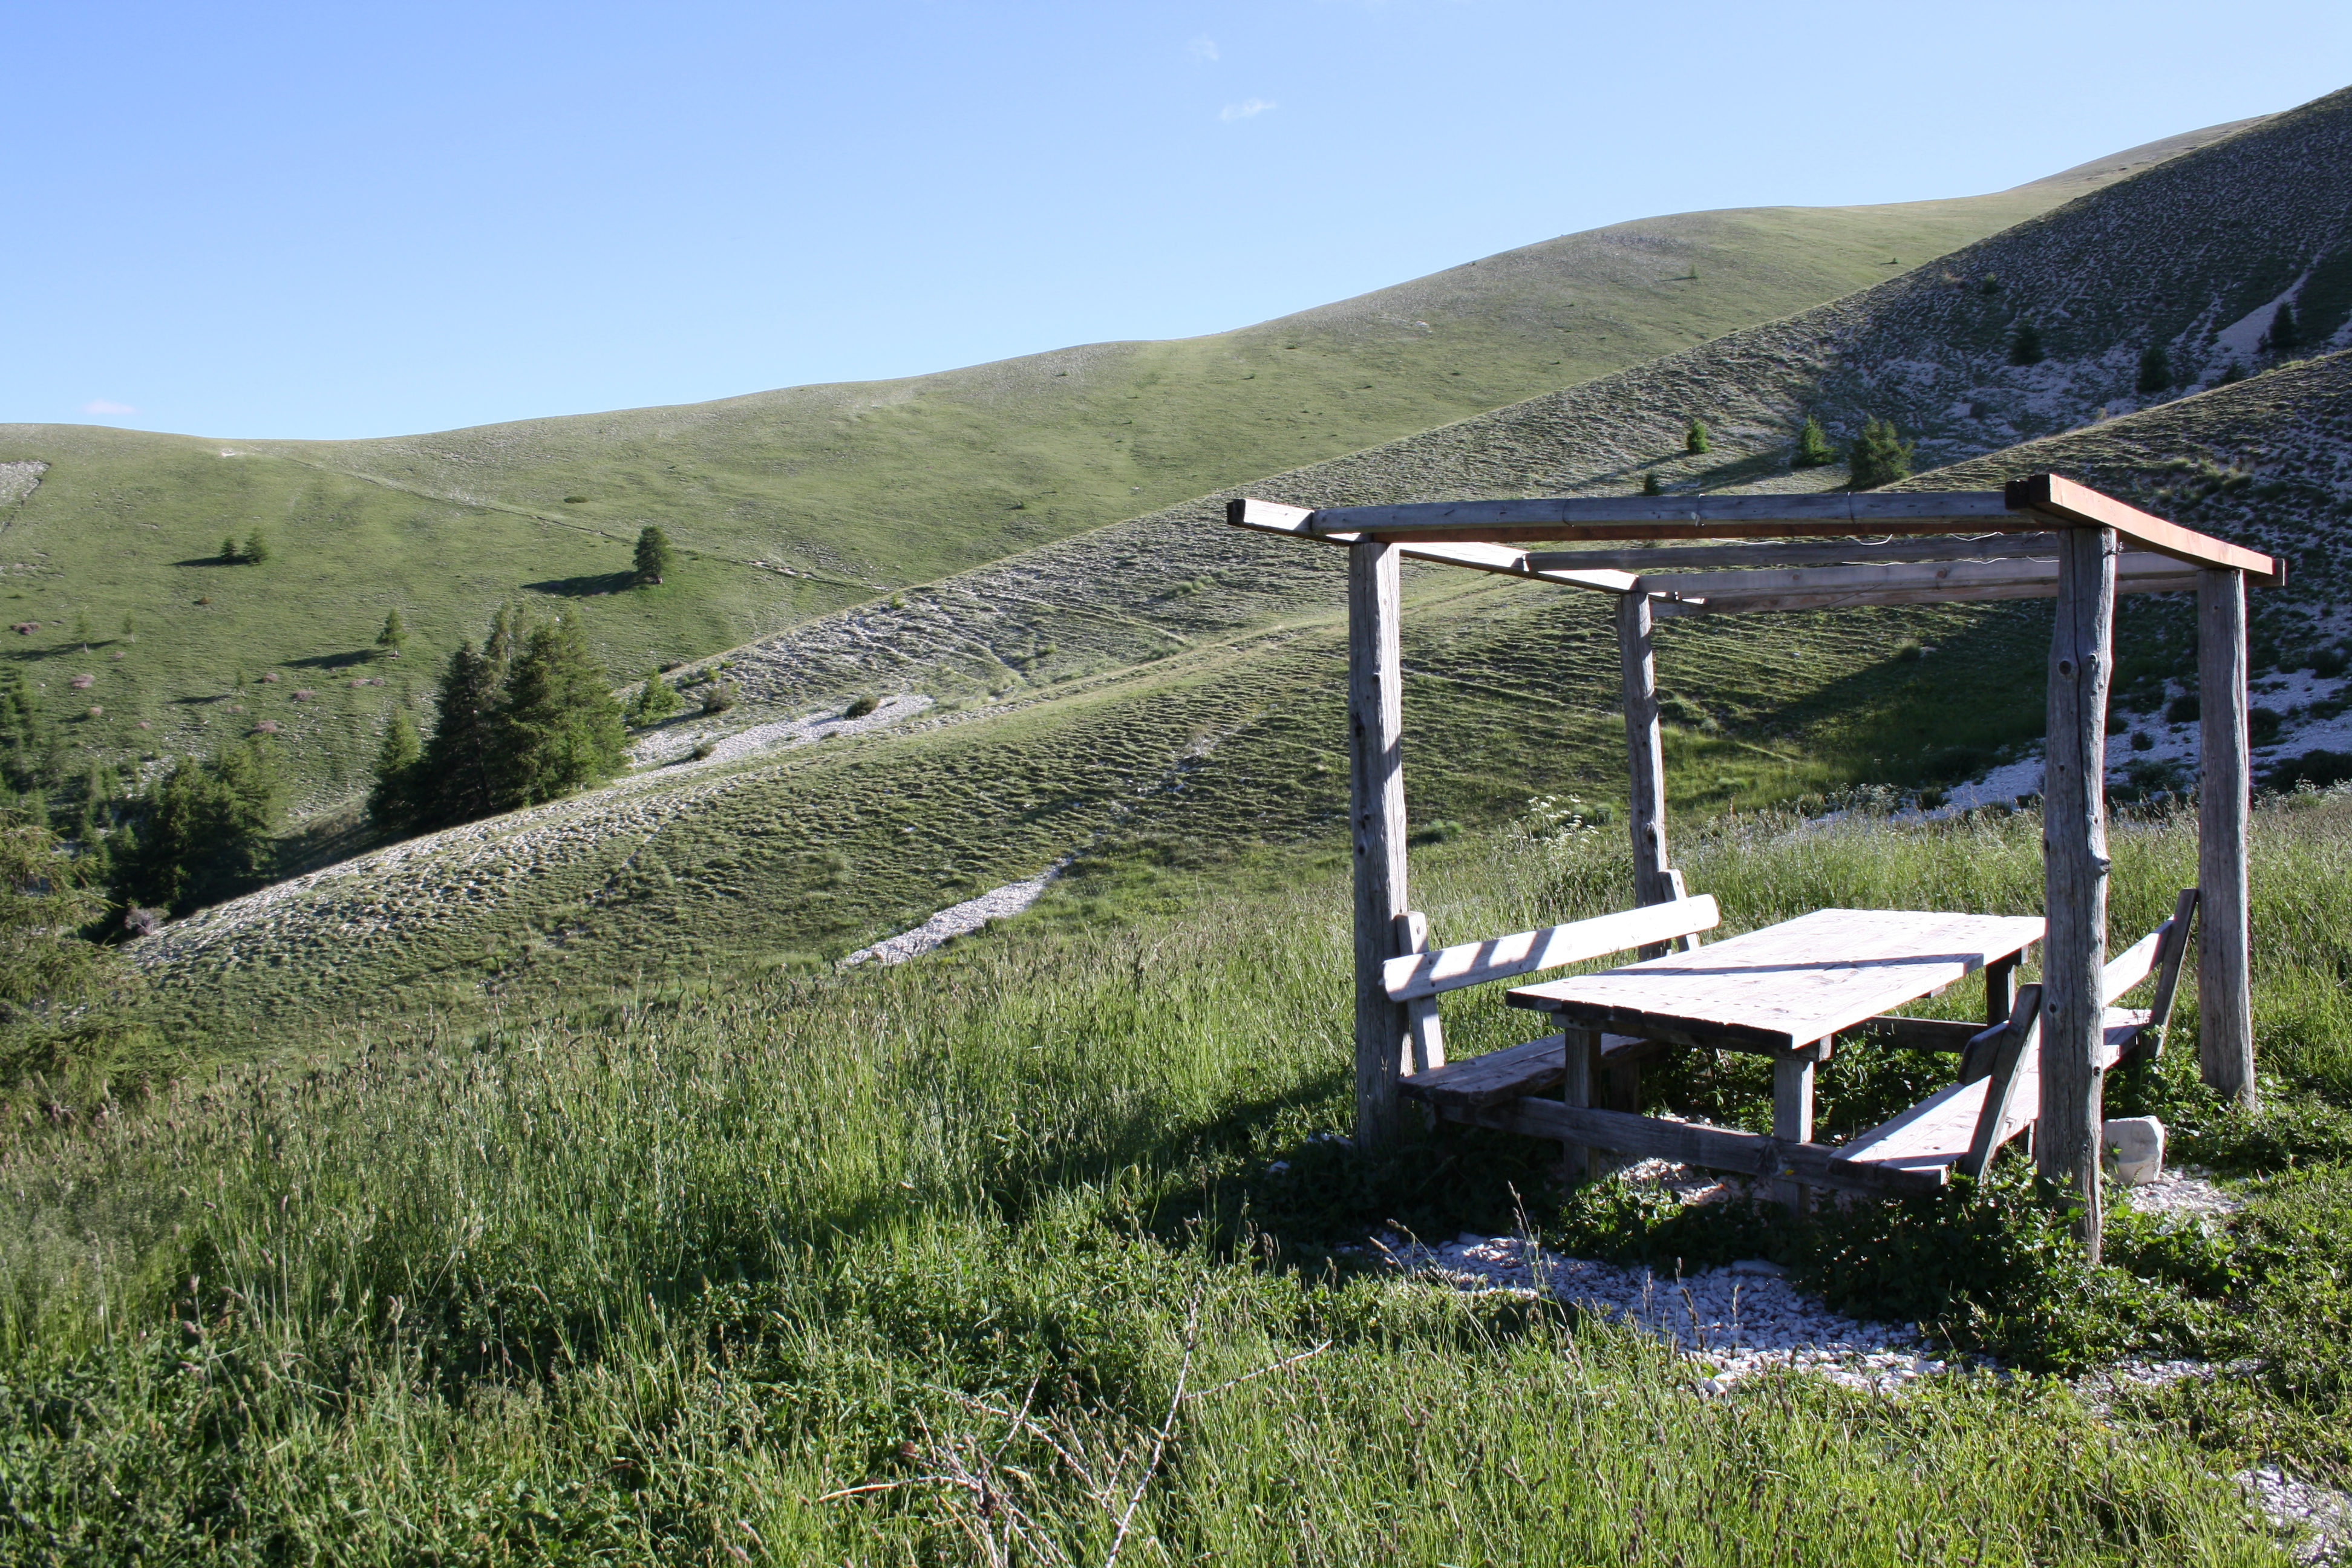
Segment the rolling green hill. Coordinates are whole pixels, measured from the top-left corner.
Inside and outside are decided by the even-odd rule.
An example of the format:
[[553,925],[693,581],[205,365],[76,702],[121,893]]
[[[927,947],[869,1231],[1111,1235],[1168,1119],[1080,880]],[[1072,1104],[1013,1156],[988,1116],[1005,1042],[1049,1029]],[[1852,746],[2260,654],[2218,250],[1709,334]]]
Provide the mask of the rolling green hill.
[[[617,673],[727,647],[1231,482],[1352,450],[1612,371],[1831,299],[2239,130],[2227,125],[2152,144],[2000,194],[1958,200],[1836,209],[1758,208],[1650,219],[1553,240],[1274,322],[1179,342],[1097,344],[904,381],[791,389],[698,405],[574,416],[382,441],[320,443],[204,439],[77,426],[0,426],[0,598],[23,633],[7,643],[68,725],[77,757],[105,760],[205,748],[265,719],[278,726],[307,808],[347,801],[361,786],[388,704],[428,682],[445,653],[509,596],[575,608]],[[631,540],[646,521],[660,522],[696,559],[660,589],[620,592]],[[416,634],[405,661],[389,668],[363,657],[385,612],[396,606]],[[260,528],[276,548],[261,567],[213,565],[221,538]]]
[[[1344,817],[1343,617],[1333,577],[1307,566],[1286,607],[1222,633],[1192,612],[1201,593],[1168,597],[1171,651],[958,710],[908,700],[857,734],[772,733],[766,745],[651,770],[611,789],[399,845],[178,921],[139,948],[174,1027],[188,1038],[235,1021],[269,1036],[309,1038],[327,1018],[356,1023],[431,1010],[456,1017],[747,965],[805,968],[1068,858],[1114,877],[1223,864],[1264,844],[1314,849]],[[1682,815],[1769,803],[1866,781],[1947,782],[2023,749],[2038,733],[2048,608],[2027,604],[1744,616],[1674,623],[1659,638],[1673,807]],[[1499,822],[1549,791],[1605,803],[1622,793],[1614,641],[1606,601],[1581,592],[1417,568],[1406,625],[1408,795],[1414,823]],[[2346,538],[2352,430],[2352,352],[1923,477],[1920,483],[1986,486],[2022,471],[2068,471],[2222,534],[2330,554]],[[2136,598],[2124,617],[2124,695],[2166,673],[2163,632],[2179,607]],[[2256,450],[2297,481],[2231,482],[2211,460]],[[1192,535],[1207,545],[1246,537],[1203,518]],[[1933,648],[1933,666],[1889,657],[1906,645]],[[1276,542],[1307,563],[1326,552]]]

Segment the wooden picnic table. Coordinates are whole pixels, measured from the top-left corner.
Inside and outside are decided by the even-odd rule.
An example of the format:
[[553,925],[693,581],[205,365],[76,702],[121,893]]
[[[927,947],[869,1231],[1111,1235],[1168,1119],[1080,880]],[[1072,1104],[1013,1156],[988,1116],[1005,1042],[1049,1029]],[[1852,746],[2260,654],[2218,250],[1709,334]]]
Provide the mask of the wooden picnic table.
[[2024,951],[2043,937],[2042,918],[1926,911],[1828,909],[1718,942],[1613,969],[1512,989],[1509,1005],[1557,1014],[1568,1026],[1673,1043],[1778,1056],[1803,1050],[1944,988],[1978,969],[1988,969],[1987,1024],[2001,1022],[2008,1015],[2011,975]]
[[[1987,1025],[2005,1021],[2011,1005],[2014,970],[2024,951],[2044,936],[2042,918],[1924,911],[1829,909],[1715,943],[1609,970],[1516,988],[1507,994],[1509,1005],[1555,1014],[1567,1027],[1566,1048],[1600,1063],[1605,1037],[1621,1037],[1767,1055],[1774,1060],[1774,1139],[1801,1145],[1812,1140],[1814,1067],[1828,1057],[1833,1037],[1873,1022],[1979,969],[1987,971]],[[1810,1202],[1809,1187],[1784,1181],[1780,1194],[1796,1207]]]

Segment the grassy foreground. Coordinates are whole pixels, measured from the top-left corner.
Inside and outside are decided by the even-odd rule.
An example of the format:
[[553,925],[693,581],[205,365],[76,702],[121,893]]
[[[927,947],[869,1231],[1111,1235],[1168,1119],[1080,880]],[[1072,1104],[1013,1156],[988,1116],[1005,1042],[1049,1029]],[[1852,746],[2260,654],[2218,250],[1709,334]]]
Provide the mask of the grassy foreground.
[[[1538,1145],[1448,1136],[1378,1162],[1315,1138],[1348,1114],[1344,867],[1334,857],[1228,860],[1182,839],[1129,838],[1094,854],[1033,917],[903,969],[816,979],[741,974],[470,1036],[323,1040],[314,1070],[230,1073],[63,1127],[25,1115],[0,1152],[0,1558],[25,1563],[989,1562],[1834,1563],[2259,1563],[2283,1560],[2225,1476],[2263,1458],[2342,1480],[2352,1179],[2342,1105],[2352,1101],[2352,805],[2313,796],[2261,814],[2256,868],[2261,1048],[2278,1116],[2233,1119],[2193,1087],[2193,1029],[2112,1099],[2160,1107],[2184,1150],[2247,1181],[2251,1205],[2217,1233],[2120,1223],[2114,1268],[2090,1277],[2046,1252],[2051,1225],[2017,1184],[1796,1228],[1740,1205],[1698,1219],[1592,1190],[1558,1203]],[[1654,1344],[1513,1298],[1465,1299],[1328,1249],[1391,1221],[1425,1232],[1528,1223],[1559,1244],[1701,1264],[1767,1250],[1856,1310],[1892,1310],[2058,1372],[2120,1355],[2192,1354],[2238,1370],[2095,1412],[2055,1378],[1960,1374],[1885,1399],[1788,1375],[1699,1398],[1693,1368]],[[1830,903],[2024,910],[2039,905],[2036,823],[2023,816],[1918,828],[1737,818],[1681,855],[1737,929]],[[1422,897],[1446,938],[1622,905],[1625,874],[1614,836],[1501,836],[1421,850]],[[2187,826],[2158,819],[2116,832],[2117,932],[2151,926],[2194,861]],[[1823,1095],[1832,1128],[1905,1091],[1916,1062],[1843,1051]],[[1752,1114],[1731,1064],[1700,1063],[1650,1086],[1654,1099]],[[1492,1004],[1449,1019],[1462,1052],[1517,1037]]]

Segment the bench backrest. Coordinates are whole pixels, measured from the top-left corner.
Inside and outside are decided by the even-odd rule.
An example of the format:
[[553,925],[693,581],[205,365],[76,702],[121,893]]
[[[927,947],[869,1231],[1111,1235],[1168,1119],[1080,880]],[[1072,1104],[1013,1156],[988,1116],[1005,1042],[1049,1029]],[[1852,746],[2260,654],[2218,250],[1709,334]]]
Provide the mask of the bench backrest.
[[1406,1002],[1459,988],[1563,965],[1629,949],[1658,944],[1714,928],[1721,918],[1714,897],[1701,895],[1494,939],[1402,955],[1385,962],[1382,984],[1392,1001]]

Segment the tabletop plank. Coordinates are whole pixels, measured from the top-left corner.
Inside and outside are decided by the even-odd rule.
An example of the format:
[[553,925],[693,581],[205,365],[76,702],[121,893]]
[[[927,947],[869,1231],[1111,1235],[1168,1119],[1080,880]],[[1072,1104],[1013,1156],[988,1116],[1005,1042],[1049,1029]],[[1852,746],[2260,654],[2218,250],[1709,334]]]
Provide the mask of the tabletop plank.
[[1603,972],[1513,989],[1509,1004],[1557,1014],[1585,1025],[1656,1038],[1771,1053],[1810,1045],[1937,991],[1975,970],[2042,940],[2041,918],[1832,908],[1699,949]]

